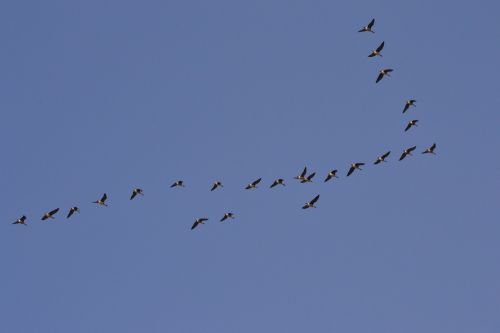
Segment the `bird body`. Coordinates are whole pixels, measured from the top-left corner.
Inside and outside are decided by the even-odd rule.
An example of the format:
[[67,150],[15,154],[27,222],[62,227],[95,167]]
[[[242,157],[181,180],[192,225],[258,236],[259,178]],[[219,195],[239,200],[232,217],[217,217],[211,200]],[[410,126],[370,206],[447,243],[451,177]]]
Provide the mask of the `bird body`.
[[270,188],[272,188],[278,185],[286,186],[284,182],[284,179],[278,178],[280,179],[276,179],[271,185]]
[[350,176],[356,169],[358,170],[362,170],[361,167],[362,165],[363,167],[364,163],[357,162],[359,163],[352,163],[349,170],[347,174],[347,176]]
[[134,199],[137,195],[144,195],[143,192],[143,190],[139,188],[135,188],[132,193],[130,199],[130,200]]
[[302,181],[306,180],[307,167],[304,167],[304,168],[300,175],[294,177],[294,179],[296,179],[302,182]]
[[69,218],[76,212],[80,213],[78,212],[80,212],[78,207],[75,206],[71,208],[70,209],[67,215],[67,218]]
[[256,179],[258,180],[253,181],[253,182],[248,184],[245,188],[246,189],[254,189],[258,187],[256,186],[260,183],[261,179],[261,178]]
[[59,210],[59,208],[56,208],[51,211],[46,213],[42,216],[41,220],[47,220],[49,218],[53,218],[51,219],[55,218],[52,216],[55,215]]
[[416,146],[414,146],[409,148],[408,148],[404,150],[399,159],[399,161],[403,160],[407,155],[413,155],[410,153],[416,149]]
[[412,99],[406,101],[402,114],[403,113],[405,113],[411,106],[415,106],[416,100]]
[[390,151],[389,151],[384,154],[378,157],[376,161],[374,163],[375,165],[380,163],[381,162],[386,162],[385,158],[386,159],[390,154]]
[[367,56],[370,57],[378,56],[382,57],[382,56],[381,52],[384,47],[385,43],[384,40],[376,49],[372,50],[371,54]]
[[222,218],[221,218],[220,222],[222,222],[229,218],[232,219],[234,219],[234,214],[230,212],[227,213],[226,212]]
[[21,224],[27,226],[26,221],[25,223],[26,219],[26,216],[24,215],[22,216],[12,223],[13,224]]
[[315,172],[311,173],[311,174],[300,181],[301,183],[305,183],[312,182],[312,178],[315,176],[316,172]]
[[315,208],[317,207],[314,205],[318,200],[320,196],[319,193],[318,195],[311,200],[312,201],[306,202],[302,208],[302,209]]
[[369,32],[374,33],[374,30],[373,32],[372,28],[375,22],[375,21],[374,17],[368,24],[369,25],[365,26],[358,31],[359,32]]
[[423,151],[422,154],[431,154],[435,155],[434,151],[436,147],[436,143],[433,143],[431,146]]
[[197,219],[196,219],[191,228],[191,230],[192,230],[198,226],[200,224],[205,224],[203,223],[209,219],[207,218],[199,218]]
[[107,194],[105,192],[102,197],[99,200],[92,202],[97,204],[99,205],[108,207],[106,206],[108,206],[106,203],[107,198]]
[[214,181],[213,187],[212,185],[211,191],[213,191],[219,187],[223,187],[222,183],[220,181],[216,181],[215,183]]
[[390,76],[390,73],[394,70],[392,69],[383,69],[379,71],[379,74],[376,80],[376,84],[377,83],[381,80],[386,76]]
[[407,131],[412,127],[415,126],[417,126],[418,120],[412,120],[410,121],[409,121],[404,131],[406,132]]
[[179,180],[175,182],[170,186],[171,188],[176,187],[185,187],[183,180]]

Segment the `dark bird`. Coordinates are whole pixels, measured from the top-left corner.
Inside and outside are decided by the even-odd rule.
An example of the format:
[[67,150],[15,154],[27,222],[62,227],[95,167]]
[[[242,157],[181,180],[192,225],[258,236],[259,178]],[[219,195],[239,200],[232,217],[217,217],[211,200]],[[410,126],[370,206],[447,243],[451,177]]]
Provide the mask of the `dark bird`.
[[368,25],[363,27],[363,28],[358,31],[359,32],[369,32],[374,33],[374,30],[373,32],[372,28],[375,22],[375,21],[374,17],[368,24]]
[[307,167],[304,167],[304,168],[301,174],[297,176],[294,177],[294,179],[296,179],[302,182],[302,181],[306,180]]
[[367,57],[371,57],[378,56],[382,57],[381,52],[384,47],[385,43],[384,40],[376,49],[372,51],[370,55]]
[[134,189],[131,195],[130,200],[134,199],[137,195],[144,195],[143,192],[143,190],[139,188],[135,188],[137,189]]
[[23,215],[14,222],[11,224],[21,224],[27,226],[26,221],[25,223],[26,219],[26,217],[27,216]]
[[183,180],[179,180],[175,182],[170,186],[171,188],[176,187],[185,187]]
[[391,152],[389,151],[384,154],[378,157],[376,161],[374,163],[375,165],[380,163],[381,162],[386,162],[385,158],[386,159],[389,156]]
[[385,76],[389,76],[390,78],[390,73],[394,70],[392,69],[383,69],[379,71],[379,74],[376,80],[376,84],[377,83]]
[[284,179],[278,178],[280,179],[276,179],[271,185],[270,188],[272,188],[278,185],[286,186],[284,182]]
[[407,155],[413,155],[410,153],[416,149],[416,146],[414,146],[409,148],[408,148],[404,150],[404,151],[401,155],[399,159],[399,161],[403,160]]
[[350,168],[347,174],[347,176],[350,176],[356,169],[361,170],[362,170],[361,167],[362,165],[363,167],[364,163],[354,163],[352,164],[351,164]]
[[200,224],[205,224],[203,223],[209,219],[207,218],[198,218],[194,223],[191,228],[191,230],[192,230],[198,226]]
[[55,215],[59,210],[59,208],[56,208],[51,211],[46,213],[42,216],[41,220],[45,220],[49,218],[54,218],[53,215]]
[[318,201],[318,200],[320,196],[319,194],[310,201],[305,203],[305,204],[302,208],[302,209],[315,208],[317,207],[313,205]]
[[406,101],[402,114],[403,113],[405,113],[411,106],[415,106],[416,100],[412,99]]
[[92,202],[97,204],[100,205],[108,207],[106,206],[109,206],[105,203],[107,199],[107,195],[105,192],[102,197],[99,200]]
[[222,218],[221,218],[220,222],[222,222],[229,218],[232,219],[234,219],[234,214],[230,212],[227,213],[226,212]]
[[436,147],[436,143],[433,143],[431,146],[423,151],[422,154],[431,154],[435,155],[434,151]]
[[304,183],[312,182],[312,178],[315,176],[316,172],[311,173],[309,176],[308,176],[304,178],[304,179],[299,182]]
[[256,186],[260,183],[261,179],[262,178],[260,178],[256,180],[251,183],[250,183],[244,188],[247,189],[253,189],[258,187]]
[[328,174],[324,181],[325,182],[326,182],[333,178],[340,178],[336,175],[337,171],[336,169],[332,170],[328,173]]
[[417,126],[418,120],[413,120],[409,121],[405,129],[405,132],[409,130],[412,126]]
[[212,185],[211,191],[213,191],[219,187],[223,187],[222,183],[220,181],[216,181],[215,183],[214,181],[213,187]]
[[78,212],[79,214],[80,211],[78,207],[75,206],[71,208],[70,209],[67,215],[67,218],[69,218],[76,212]]

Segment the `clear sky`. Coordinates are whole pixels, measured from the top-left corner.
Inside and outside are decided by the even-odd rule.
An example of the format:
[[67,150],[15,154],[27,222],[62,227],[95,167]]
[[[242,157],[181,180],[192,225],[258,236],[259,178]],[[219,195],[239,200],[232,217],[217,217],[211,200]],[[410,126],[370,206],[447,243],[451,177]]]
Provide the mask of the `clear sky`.
[[[0,332],[392,332],[421,333],[500,332],[500,175],[498,91],[500,40],[499,1],[158,1],[27,1],[1,1],[0,10],[1,209],[0,214]],[[318,173],[313,184],[298,184],[293,178],[305,166]],[[366,167],[348,178],[344,177],[351,162],[366,162]],[[416,154],[398,163],[401,150],[417,144]],[[57,207],[62,209],[54,220],[40,221],[42,213]],[[356,32],[374,16],[376,34]],[[394,68],[392,76],[375,85],[379,69]],[[322,183],[329,169],[339,169],[340,180]],[[321,193],[316,209],[301,210],[302,204]],[[260,189],[245,192],[244,185],[262,176]],[[375,157],[391,149],[388,163],[374,166]],[[383,40],[383,58],[366,57]],[[415,98],[418,106],[402,115],[405,100]],[[108,192],[109,208],[90,203]],[[129,201],[132,188],[143,187],[145,196]],[[194,219],[207,216],[210,221],[190,232]],[[76,204],[82,211],[71,219],[64,218],[68,209]],[[437,156],[419,154],[435,141]],[[288,186],[268,189],[277,177],[284,178]],[[410,119],[419,119],[419,126],[405,133],[404,128]],[[226,210],[236,214],[235,220],[218,222]],[[28,227],[10,223],[26,213]],[[183,178],[186,188],[170,189],[171,182]],[[210,193],[213,181],[222,180],[224,188]]]

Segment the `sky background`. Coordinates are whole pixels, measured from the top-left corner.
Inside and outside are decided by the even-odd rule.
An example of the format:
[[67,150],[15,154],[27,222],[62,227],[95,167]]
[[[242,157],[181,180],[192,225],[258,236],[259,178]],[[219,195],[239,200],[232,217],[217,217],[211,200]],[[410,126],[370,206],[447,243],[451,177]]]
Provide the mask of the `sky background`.
[[[438,332],[500,332],[500,175],[498,89],[500,42],[499,1],[217,1],[48,1],[2,1],[0,5],[0,111],[1,181],[0,204],[0,331],[7,332]],[[305,166],[318,173],[313,184],[299,184],[292,179]],[[366,57],[382,40],[386,42],[382,59]],[[351,162],[366,162],[364,170],[344,177]],[[416,156],[396,161],[403,149],[417,144]],[[394,68],[393,76],[374,84],[379,69]],[[321,193],[317,209],[301,210],[302,204]],[[242,187],[260,176],[264,179],[259,189],[247,192]],[[42,213],[60,206],[56,220],[40,221]],[[356,32],[375,16],[375,34]],[[322,181],[330,169],[338,169],[340,178],[326,184]],[[409,97],[417,99],[417,107],[402,115],[402,108]],[[91,204],[105,192],[109,195],[109,208]],[[375,157],[391,149],[388,163],[374,166]],[[269,185],[276,178],[285,178],[288,186],[269,190]],[[133,187],[143,187],[145,196],[129,201]],[[190,232],[194,219],[208,216],[209,222]],[[67,209],[77,204],[82,212],[66,221]],[[225,211],[235,212],[236,220],[218,223]],[[435,141],[437,156],[419,154]],[[187,188],[169,189],[171,182],[183,178]],[[25,213],[29,227],[10,224]],[[419,119],[419,127],[402,132],[410,119]],[[225,188],[210,193],[213,181],[221,180]]]

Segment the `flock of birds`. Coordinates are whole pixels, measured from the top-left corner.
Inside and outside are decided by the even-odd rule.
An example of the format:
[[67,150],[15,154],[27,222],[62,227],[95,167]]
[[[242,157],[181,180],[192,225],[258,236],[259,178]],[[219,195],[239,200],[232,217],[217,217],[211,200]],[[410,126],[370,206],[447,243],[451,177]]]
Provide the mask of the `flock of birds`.
[[[307,173],[307,166],[303,170],[299,175],[293,178],[297,180],[301,183],[311,183],[317,172]],[[346,175],[347,177],[357,170],[363,170],[360,168],[366,164],[361,162],[357,162],[351,164]],[[380,70],[375,82],[379,83],[385,76],[389,77],[393,69],[387,68]],[[319,194],[303,205],[302,209],[316,208],[315,204],[319,201],[320,196]],[[40,220],[54,219],[54,216],[59,212],[60,208],[56,208],[43,214]],[[384,40],[380,45],[369,54],[368,57],[382,57],[381,53],[385,45]],[[372,19],[368,24],[357,32],[367,32],[374,33],[373,28],[376,19]],[[404,150],[399,157],[399,161],[403,160],[415,150],[417,146],[413,146]],[[402,114],[406,113],[412,106],[415,107],[416,99],[410,99],[405,102]],[[334,178],[340,178],[337,176],[338,170],[335,169],[328,172],[323,182],[327,182]],[[386,160],[392,151],[388,151],[377,158],[373,163],[376,165],[382,162],[387,162]],[[244,187],[248,190],[256,189],[263,178],[258,178]],[[107,207],[106,201],[108,197],[105,192],[100,199],[92,202],[98,205]],[[139,195],[144,195],[144,191],[139,188],[134,188],[129,199],[132,200]],[[204,217],[195,220],[191,227],[191,230],[195,229],[199,224],[203,224],[209,219]],[[280,178],[273,181],[269,188],[273,188],[279,185],[286,186],[284,179]],[[423,151],[422,154],[435,154],[436,143],[434,143]],[[418,120],[414,119],[409,121],[404,131],[406,132],[412,128],[417,126]],[[226,220],[236,218],[233,213],[227,211],[220,220],[221,223]],[[27,217],[23,215],[11,224],[27,225],[26,221]],[[66,218],[69,219],[75,212],[80,213],[79,207],[75,206],[69,209]],[[185,187],[184,180],[177,180],[169,187]],[[211,188],[211,192],[223,186],[222,182],[216,181]]]

